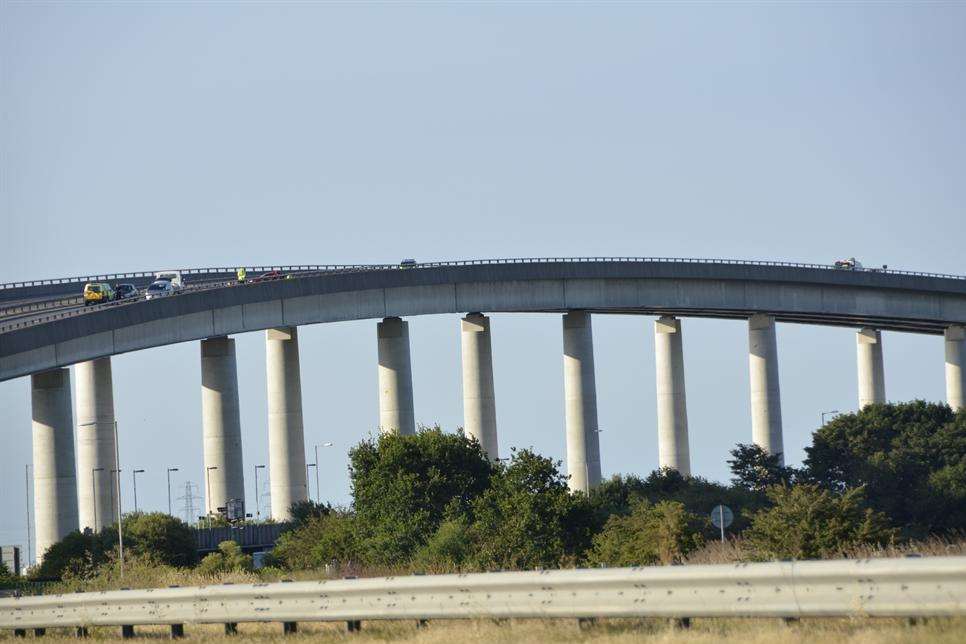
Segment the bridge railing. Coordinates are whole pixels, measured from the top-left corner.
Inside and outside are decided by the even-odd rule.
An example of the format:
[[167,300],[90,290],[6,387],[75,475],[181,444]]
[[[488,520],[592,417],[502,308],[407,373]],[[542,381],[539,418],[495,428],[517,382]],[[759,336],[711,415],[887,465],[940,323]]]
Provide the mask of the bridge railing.
[[238,584],[23,597],[0,599],[0,629],[24,630],[32,628],[258,622],[339,621],[402,619],[628,617],[899,617],[966,615],[966,557],[930,557],[926,558],[793,562],[462,574],[273,583]]
[[[424,267],[501,264],[579,262],[687,263],[765,266],[820,269],[825,270],[841,270],[830,264],[713,258],[646,257],[545,257],[541,258],[500,258],[427,262],[416,263],[413,268]],[[106,281],[153,277],[157,270],[69,277],[29,281],[12,282],[0,284],[0,290],[38,286]],[[332,264],[328,265],[295,265],[245,266],[249,274],[277,270],[285,272],[323,272],[351,269],[391,269],[410,268],[396,264]],[[964,275],[879,268],[866,268],[861,270],[888,274],[955,279],[966,279]],[[234,274],[238,267],[178,268],[184,275]]]

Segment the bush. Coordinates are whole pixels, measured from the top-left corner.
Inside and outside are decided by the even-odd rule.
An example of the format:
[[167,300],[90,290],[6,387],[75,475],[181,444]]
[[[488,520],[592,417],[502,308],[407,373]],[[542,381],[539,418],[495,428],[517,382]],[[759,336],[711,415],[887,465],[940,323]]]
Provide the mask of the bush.
[[893,539],[894,533],[888,526],[886,516],[864,506],[862,488],[848,489],[841,493],[835,493],[813,484],[800,484],[792,487],[774,486],[766,492],[774,507],[757,512],[752,519],[752,525],[744,533],[746,548],[753,559],[815,559],[842,556],[843,552],[857,546],[885,544]]
[[[164,513],[133,513],[123,518],[125,551],[152,558],[159,563],[175,567],[186,567],[194,565],[198,560],[196,539],[192,528],[179,519]],[[116,530],[113,526],[104,530],[105,535],[113,541],[116,537]]]
[[641,499],[633,502],[630,514],[625,516],[615,515],[610,518],[602,531],[594,536],[589,562],[595,565],[618,566],[648,565],[660,562],[665,565],[681,563],[688,554],[703,544],[702,528],[706,521],[686,511],[682,502],[662,501],[653,505],[646,500]]
[[731,451],[732,459],[727,461],[733,474],[732,485],[763,493],[768,488],[774,485],[789,485],[793,483],[795,478],[795,472],[793,468],[782,466],[782,454],[768,454],[761,446],[754,444],[739,444]]
[[251,572],[253,568],[253,561],[251,556],[243,553],[241,548],[235,541],[222,541],[218,547],[218,551],[211,553],[204,557],[197,568],[197,572],[203,576],[214,577],[224,573],[235,572]]
[[487,488],[494,468],[475,439],[468,438],[462,434],[445,434],[437,427],[422,430],[415,435],[383,434],[377,438],[364,441],[350,451],[352,492],[359,530],[361,558],[369,563],[391,565],[405,564],[413,554],[438,528],[448,507],[454,507],[457,514],[465,513],[473,500]]
[[356,525],[354,516],[344,511],[333,511],[329,514],[311,518],[305,521],[302,526],[281,535],[272,552],[272,565],[278,565],[291,570],[302,570],[318,568],[330,563],[347,564],[357,558],[358,542],[356,535]]
[[915,401],[910,403],[870,405],[856,413],[837,416],[815,433],[812,446],[807,447],[806,470],[810,479],[834,491],[864,486],[869,506],[888,515],[894,524],[901,527],[907,536],[922,536],[929,533],[950,534],[966,530],[966,409],[955,413],[946,405]]
[[458,571],[469,561],[473,553],[474,547],[468,523],[464,516],[443,521],[435,533],[420,550],[416,552],[412,563],[415,568],[424,572],[436,574]]
[[500,465],[487,490],[473,502],[471,509],[473,521],[469,532],[474,544],[474,564],[483,569],[519,569],[556,567],[577,562],[590,545],[594,517],[591,505],[583,494],[570,494],[565,476],[559,471],[560,462],[555,463],[528,450],[513,451],[509,465]]

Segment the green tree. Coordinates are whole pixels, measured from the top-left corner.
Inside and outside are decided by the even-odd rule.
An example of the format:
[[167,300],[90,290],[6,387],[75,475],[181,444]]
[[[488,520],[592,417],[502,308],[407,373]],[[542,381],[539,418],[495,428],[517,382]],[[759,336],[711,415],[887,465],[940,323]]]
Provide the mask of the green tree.
[[702,530],[706,521],[686,511],[683,503],[672,501],[662,501],[653,505],[643,498],[632,502],[631,512],[627,515],[613,515],[602,530],[593,537],[593,548],[589,556],[589,562],[596,565],[619,566],[647,565],[658,563],[666,565],[680,563],[693,550],[703,544]]
[[[192,528],[179,519],[164,513],[133,513],[124,517],[123,522],[125,549],[135,554],[152,558],[159,563],[175,567],[188,567],[198,562],[196,537]],[[116,526],[112,526],[102,531],[102,538],[112,543],[116,541]]]
[[35,580],[61,580],[66,574],[76,577],[84,578],[93,574],[99,566],[106,562],[109,554],[116,543],[116,532],[114,530],[115,539],[111,541],[102,535],[89,532],[74,531],[68,534],[60,541],[50,546],[43,555],[40,563],[31,570],[30,577]]
[[223,573],[238,572],[249,572],[253,570],[253,560],[250,555],[244,554],[240,546],[235,541],[222,541],[218,547],[218,551],[206,555],[196,569],[200,574],[213,577]]
[[737,487],[741,487],[758,492],[763,492],[768,488],[774,485],[788,485],[794,482],[795,474],[793,468],[785,467],[782,463],[782,454],[768,454],[761,446],[754,444],[739,444],[730,452],[733,458],[727,461],[733,474],[732,484]]
[[291,522],[297,526],[306,524],[309,520],[326,516],[332,512],[331,506],[327,504],[319,502],[314,502],[310,500],[304,500],[292,504],[290,510],[291,518]]
[[434,535],[428,540],[426,544],[415,553],[413,560],[413,566],[425,572],[438,574],[460,570],[470,559],[473,553],[474,545],[469,525],[466,518],[461,516],[443,521]]
[[377,564],[402,564],[436,532],[447,508],[453,506],[458,514],[465,514],[473,500],[488,487],[494,468],[476,441],[461,434],[446,434],[436,427],[422,430],[415,435],[384,434],[362,442],[350,451],[350,472],[354,505],[359,529],[361,556],[366,562]]
[[0,588],[11,588],[18,585],[19,581],[11,572],[6,565],[6,564],[0,561]]
[[907,403],[870,405],[856,413],[837,416],[814,434],[812,446],[806,448],[805,466],[808,478],[833,491],[864,486],[869,505],[887,514],[895,525],[902,527],[907,536],[922,536],[931,532],[944,533],[966,530],[966,409],[955,413],[946,405],[914,401]]
[[753,517],[751,526],[744,532],[745,543],[749,553],[754,559],[814,559],[835,557],[856,546],[885,544],[894,537],[894,531],[889,528],[885,515],[864,506],[863,488],[852,488],[834,493],[815,484],[800,484],[795,486],[775,486],[766,491],[773,507],[757,512]]
[[594,514],[586,496],[569,492],[566,478],[558,469],[560,464],[527,450],[514,450],[509,465],[501,464],[488,489],[472,503],[472,523],[470,533],[475,546],[474,562],[481,569],[524,569],[538,567],[554,567],[578,561],[590,545]]

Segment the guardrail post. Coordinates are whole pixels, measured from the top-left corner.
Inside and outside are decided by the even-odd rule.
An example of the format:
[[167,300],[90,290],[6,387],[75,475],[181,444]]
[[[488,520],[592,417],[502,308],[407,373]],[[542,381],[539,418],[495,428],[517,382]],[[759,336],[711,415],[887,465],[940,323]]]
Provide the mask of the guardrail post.
[[229,636],[237,635],[238,630],[237,629],[237,623],[228,622],[224,624],[224,635]]
[[129,639],[135,637],[135,631],[133,625],[122,625],[122,639]]
[[78,638],[89,638],[89,633],[88,628],[84,626],[78,626],[75,630],[75,636]]
[[34,636],[37,637],[43,637],[46,633],[46,629],[44,628],[34,628]]
[[283,622],[283,635],[292,635],[298,632],[298,622]]
[[672,627],[678,629],[689,629],[691,625],[691,618],[687,617],[683,617],[681,618],[676,618],[672,619]]
[[184,638],[184,624],[171,624],[170,629],[170,633],[171,639],[179,639]]
[[348,633],[355,633],[361,631],[361,620],[348,620],[346,623]]
[[26,636],[26,629],[14,629],[14,636],[18,638],[25,638]]
[[582,617],[577,619],[577,625],[579,630],[584,630],[588,629],[592,627],[597,624],[597,619],[592,617]]

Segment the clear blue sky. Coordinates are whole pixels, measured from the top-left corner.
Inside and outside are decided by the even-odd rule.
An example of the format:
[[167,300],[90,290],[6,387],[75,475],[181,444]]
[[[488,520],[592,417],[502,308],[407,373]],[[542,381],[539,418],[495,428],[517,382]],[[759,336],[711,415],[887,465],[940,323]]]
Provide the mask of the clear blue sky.
[[[0,281],[158,268],[269,263],[327,263],[525,256],[630,255],[746,258],[825,262],[845,255],[900,268],[962,273],[966,228],[966,6],[954,3],[611,4],[31,3],[4,0],[0,10]],[[145,468],[138,493],[144,509],[165,508],[164,467],[181,467],[175,483],[202,482],[199,348],[189,343],[114,358],[115,390],[127,500],[132,467]],[[306,442],[334,441],[321,460],[324,499],[348,502],[345,450],[377,424],[375,321],[303,327],[301,346]],[[564,457],[560,319],[556,315],[495,315],[492,323],[501,447],[530,446],[553,457]],[[595,338],[604,474],[651,471],[657,464],[652,322],[648,317],[595,317]],[[746,326],[740,322],[687,319],[683,327],[694,472],[724,481],[728,448],[750,437]],[[855,335],[848,329],[780,325],[778,334],[787,459],[798,462],[822,411],[856,407]],[[452,430],[462,422],[457,316],[433,316],[410,320],[417,419]],[[30,460],[29,379],[0,383],[0,544],[24,540],[23,466]],[[886,333],[887,394],[894,400],[944,398],[942,344],[938,338]],[[263,333],[237,337],[246,471],[268,459]]]

